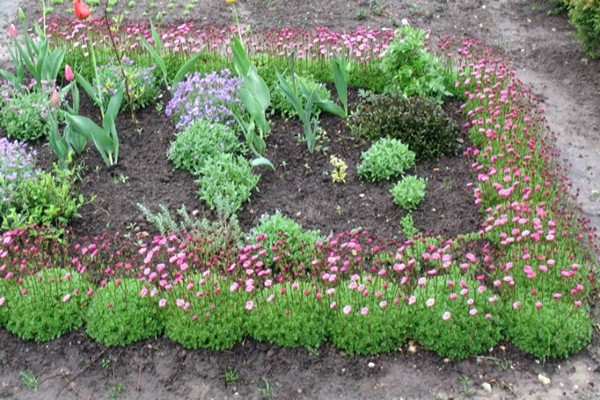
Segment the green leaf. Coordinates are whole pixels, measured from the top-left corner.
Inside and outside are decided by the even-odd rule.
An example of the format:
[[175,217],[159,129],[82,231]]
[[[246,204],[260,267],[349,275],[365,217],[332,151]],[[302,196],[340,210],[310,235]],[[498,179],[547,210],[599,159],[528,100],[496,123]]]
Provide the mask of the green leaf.
[[202,54],[201,52],[197,52],[197,53],[184,63],[177,72],[171,84],[172,89],[173,87],[174,89],[177,85],[194,66],[196,62],[198,59]]
[[96,94],[92,86],[83,75],[82,75],[75,71],[75,75],[77,83],[82,87],[90,99],[96,104],[100,104],[100,100],[98,96]]
[[231,42],[231,47],[234,58],[234,63],[236,71],[239,77],[243,79],[247,76],[252,64],[239,37],[238,36],[234,36]]
[[253,159],[251,162],[252,167],[255,167],[266,166],[272,169],[273,170],[275,170],[275,168],[271,161],[264,157],[260,157]]
[[[110,116],[113,124],[116,119],[117,115],[120,109],[124,95],[124,89],[125,81],[122,81],[120,86],[116,93],[112,95],[106,109],[105,115]],[[103,120],[103,123],[105,130],[108,130],[111,125],[107,126]]]

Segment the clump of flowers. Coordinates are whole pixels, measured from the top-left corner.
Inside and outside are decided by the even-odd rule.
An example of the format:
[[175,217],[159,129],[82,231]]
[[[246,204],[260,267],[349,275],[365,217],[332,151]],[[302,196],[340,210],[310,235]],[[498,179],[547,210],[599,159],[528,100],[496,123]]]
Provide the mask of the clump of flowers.
[[240,78],[233,76],[229,70],[225,69],[218,72],[212,72],[205,75],[198,73],[188,75],[186,79],[178,84],[165,110],[166,115],[171,118],[176,125],[177,129],[182,130],[188,128],[196,119],[203,119],[227,125],[235,123],[233,112],[242,109],[242,103],[237,94],[241,84]]
[[348,165],[344,160],[334,155],[330,156],[330,163],[333,169],[330,175],[333,183],[345,183],[346,181]]
[[[134,61],[124,56],[122,61],[129,92],[132,100],[134,110],[141,109],[154,102],[160,93],[153,71],[156,66],[147,67],[134,63]],[[123,81],[123,73],[120,65],[113,60],[98,67],[94,87],[98,96],[102,96],[102,103],[107,105],[111,98],[119,89]],[[124,110],[130,107],[129,102],[123,102],[121,109]],[[100,93],[97,92],[100,87]]]
[[34,157],[36,151],[29,151],[27,145],[18,141],[11,141],[6,138],[0,138],[0,215],[4,215],[16,199],[19,185],[24,180],[34,178],[37,174]]

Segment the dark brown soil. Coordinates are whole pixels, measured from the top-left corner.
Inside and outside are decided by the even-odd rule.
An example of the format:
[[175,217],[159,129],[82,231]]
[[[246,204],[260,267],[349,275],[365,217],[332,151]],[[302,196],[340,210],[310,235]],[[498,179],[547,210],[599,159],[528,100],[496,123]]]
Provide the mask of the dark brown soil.
[[[600,340],[596,332],[589,347],[567,361],[539,362],[511,348],[498,346],[490,355],[459,362],[447,362],[425,350],[406,346],[393,354],[376,357],[350,357],[325,344],[314,356],[303,350],[290,350],[250,341],[243,342],[229,352],[186,351],[164,339],[139,343],[124,349],[105,349],[78,331],[44,345],[24,342],[0,329],[0,397],[24,399],[84,398],[188,399],[265,398],[266,381],[272,389],[272,399],[446,399],[469,398],[512,399],[600,399]],[[327,1],[239,0],[237,4],[242,21],[257,29],[274,26],[301,27],[327,26],[342,31],[361,26],[394,28],[404,18],[414,25],[430,29],[434,38],[449,36],[459,41],[463,36],[476,36],[497,47],[504,57],[513,59],[525,80],[534,83],[550,110],[548,118],[556,132],[568,139],[558,143],[574,165],[572,176],[579,188],[589,190],[600,187],[597,158],[589,155],[598,149],[599,125],[600,63],[588,60],[580,54],[565,16],[548,16],[550,1],[507,0]],[[163,154],[173,134],[169,124],[148,112],[138,113],[143,133],[131,127],[132,134],[123,138],[122,165],[114,178],[104,171],[100,159],[91,154],[81,189],[106,193],[85,208],[84,224],[76,224],[81,233],[105,229],[119,230],[136,225],[148,230],[134,206],[139,200],[150,205],[160,202],[177,208],[182,202],[192,209],[201,207],[191,189],[194,184],[186,174],[172,170]],[[396,236],[400,214],[387,214],[390,201],[375,203],[376,189],[385,198],[385,187],[362,191],[360,185],[325,186],[323,173],[328,157],[320,152],[308,162],[309,170],[301,163],[297,172],[279,171],[263,178],[241,218],[245,227],[255,222],[261,212],[279,208],[309,227],[338,230],[374,222],[381,235]],[[127,20],[146,20],[141,13],[147,10],[150,18],[164,10],[166,23],[192,19],[200,23],[230,23],[230,9],[222,2],[199,0],[188,18],[181,14],[186,2],[177,0],[174,10],[167,9],[165,0],[150,2],[137,1],[138,7],[129,10],[121,0],[115,10]],[[477,227],[476,220],[470,220],[471,201],[466,207],[452,207],[453,201],[431,203],[428,199],[414,215],[419,228],[452,234],[464,229],[452,220],[467,219],[466,227]],[[471,178],[464,164],[447,164],[454,161],[442,160],[436,165],[420,166],[417,174],[430,176],[429,197],[437,191],[460,192]],[[285,154],[290,162],[305,155],[301,144],[283,139],[275,132],[269,144],[270,157],[279,162]],[[296,190],[287,193],[292,199],[285,207],[269,200],[269,190],[263,187],[279,176]],[[345,154],[354,164],[358,153],[346,152],[336,140],[336,121],[323,120],[323,125],[331,136],[332,154]],[[320,191],[332,209],[307,207],[303,197]],[[19,373],[27,371],[38,377],[38,391],[26,388]],[[240,378],[229,387],[225,381],[225,372],[235,368]],[[24,0],[23,7],[30,14],[40,8],[37,0]],[[146,185],[144,199],[133,194],[132,185]],[[590,201],[582,211],[593,220],[595,206]],[[550,385],[543,385],[538,379],[540,373],[551,379]],[[57,13],[71,7],[68,1],[62,6],[55,6]],[[492,385],[491,394],[481,387],[483,381]],[[455,170],[449,175],[442,175],[447,165]],[[143,153],[140,148],[154,148],[156,153]],[[130,178],[119,184],[119,172]],[[271,186],[271,192],[283,192],[279,186]],[[336,211],[336,204],[341,205],[341,216]],[[361,193],[375,197],[357,198]],[[113,196],[124,197],[118,204]],[[428,212],[433,207],[438,215]]]

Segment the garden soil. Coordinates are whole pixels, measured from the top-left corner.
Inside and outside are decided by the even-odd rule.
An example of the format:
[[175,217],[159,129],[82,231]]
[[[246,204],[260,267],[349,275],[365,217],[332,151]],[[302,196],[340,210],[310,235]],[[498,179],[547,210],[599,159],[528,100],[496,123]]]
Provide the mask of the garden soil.
[[[495,347],[490,353],[458,362],[445,360],[411,343],[392,354],[370,357],[356,357],[343,354],[327,344],[313,351],[285,349],[247,339],[229,351],[188,351],[165,339],[141,342],[126,348],[106,348],[90,340],[81,330],[44,344],[21,341],[0,329],[0,398],[31,399],[97,399],[112,398],[135,399],[337,399],[600,399],[600,335],[595,331],[592,343],[580,353],[567,360],[551,361],[536,360],[506,344]],[[564,15],[552,15],[552,6],[545,1],[424,0],[374,0],[356,1],[334,0],[241,0],[236,3],[242,20],[256,29],[275,27],[310,28],[323,25],[343,32],[362,26],[371,28],[398,27],[404,18],[411,24],[430,30],[432,38],[482,38],[517,69],[517,76],[531,87],[546,109],[546,117],[573,184],[573,193],[579,193],[580,214],[596,228],[600,227],[600,204],[592,192],[600,187],[600,63],[582,56]],[[122,128],[143,135],[143,127],[152,127],[161,133],[143,146],[160,153],[155,159],[150,153],[134,152],[142,143],[132,135],[123,141],[123,162],[112,176],[90,168],[83,172],[83,190],[100,191],[96,205],[84,208],[86,224],[75,225],[81,235],[91,234],[94,229],[146,228],[138,217],[127,216],[139,200],[163,199],[195,183],[160,162],[173,132],[169,124],[157,122],[151,112],[139,113],[140,125]],[[298,188],[289,202],[297,206],[283,211],[300,219],[307,227],[348,229],[373,222],[382,227],[378,235],[394,240],[399,216],[386,208],[372,210],[386,190],[369,191],[366,199],[360,187],[330,193],[339,203],[326,222],[304,198],[317,192],[319,187],[310,188],[309,169],[322,171],[328,160],[313,160],[303,175],[291,166],[280,174]],[[179,0],[172,11],[166,7],[167,1],[139,2],[132,10],[121,0],[113,11],[130,21],[144,20],[164,11],[163,22],[180,22],[191,19],[200,24],[230,24],[232,14],[224,1],[198,0],[189,17],[183,18],[184,2]],[[461,183],[472,179],[465,160],[450,158],[419,167],[418,174],[428,174],[438,191],[454,192],[449,204],[470,200]],[[476,215],[468,213],[470,207],[445,208],[441,198],[423,208],[428,211],[414,217],[417,225],[432,227],[432,231],[452,234],[476,229]],[[261,180],[262,188],[241,216],[242,225],[250,227],[274,200],[277,189],[267,178]],[[19,3],[32,18],[41,15],[38,0],[0,0],[0,28],[3,32],[15,15]],[[130,185],[140,188],[134,165],[144,165],[146,176],[160,176],[161,184],[147,183],[147,199],[126,198]],[[303,159],[302,149],[274,136],[269,156]],[[365,144],[343,142],[334,119],[322,122],[332,138],[328,143],[334,152]],[[101,191],[120,181],[123,187],[114,194],[124,199],[120,206],[112,209],[109,195]],[[194,192],[172,199],[171,207],[194,202]],[[23,373],[37,377],[37,389],[26,387]],[[54,13],[67,16],[68,2],[55,6]],[[238,379],[225,380],[226,373],[236,370]],[[89,158],[90,165],[100,165],[102,161]],[[0,57],[5,62],[8,58],[3,46]],[[448,214],[458,208],[462,214]]]

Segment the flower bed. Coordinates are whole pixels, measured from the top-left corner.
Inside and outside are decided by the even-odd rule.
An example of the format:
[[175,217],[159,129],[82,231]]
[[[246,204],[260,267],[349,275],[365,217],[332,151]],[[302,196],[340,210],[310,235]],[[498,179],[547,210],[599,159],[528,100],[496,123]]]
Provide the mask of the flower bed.
[[[306,231],[297,223],[280,215],[268,217],[249,233],[236,233],[234,214],[246,198],[239,197],[222,209],[228,212],[224,219],[178,229],[163,215],[164,234],[148,238],[101,235],[84,242],[56,238],[40,228],[16,228],[4,232],[1,243],[0,324],[21,337],[47,341],[83,324],[91,337],[107,345],[125,345],[144,338],[164,334],[187,348],[229,349],[247,335],[284,346],[314,348],[327,339],[348,353],[371,354],[396,350],[410,338],[445,357],[460,359],[485,352],[505,339],[535,357],[563,357],[575,353],[589,342],[592,330],[589,307],[594,259],[588,248],[593,236],[576,218],[565,183],[548,142],[542,113],[509,67],[493,57],[483,45],[467,39],[457,51],[454,92],[465,97],[464,107],[472,144],[464,153],[472,158],[479,179],[473,183],[474,205],[482,210],[481,231],[450,238],[422,234],[410,235],[398,245],[384,243],[359,230],[328,235]],[[265,33],[301,45],[277,43],[273,49],[254,48],[253,62],[262,61],[261,75],[281,63],[281,58],[264,55],[294,49],[306,58],[297,68],[327,82],[335,79],[335,73],[326,72],[330,57],[340,39],[353,56],[352,63],[360,72],[345,79],[358,84],[376,64],[362,52],[387,48],[389,36],[366,32],[345,36],[319,29],[313,38],[286,31]],[[209,160],[189,171],[199,178],[203,195],[219,182],[237,182],[238,174],[254,181],[237,147],[203,141],[203,145],[217,147],[227,156]],[[231,42],[207,34],[216,44],[188,43],[226,54]],[[163,43],[165,50],[190,41],[177,36],[181,26],[162,38],[175,40]],[[238,164],[222,168],[216,184],[208,166],[234,159]],[[223,194],[213,189],[210,202],[219,211]],[[83,57],[80,74],[91,81],[93,74]],[[138,63],[153,63],[148,54],[132,52]],[[152,37],[144,27],[123,27],[126,33],[146,32],[147,40]],[[215,65],[232,66],[232,59],[214,56]],[[164,75],[166,81],[177,75],[176,57],[171,71]],[[53,305],[53,311],[39,314],[38,304]],[[416,91],[424,95],[424,81],[420,80]],[[252,142],[251,150],[258,153],[259,142]],[[229,189],[237,195],[243,191],[236,186]],[[36,311],[36,318],[21,318]],[[315,50],[316,61],[306,55]],[[76,25],[72,32],[88,27]],[[75,130],[79,121],[73,119],[71,123]],[[368,176],[388,176],[388,172]],[[65,36],[51,30],[55,37]]]

